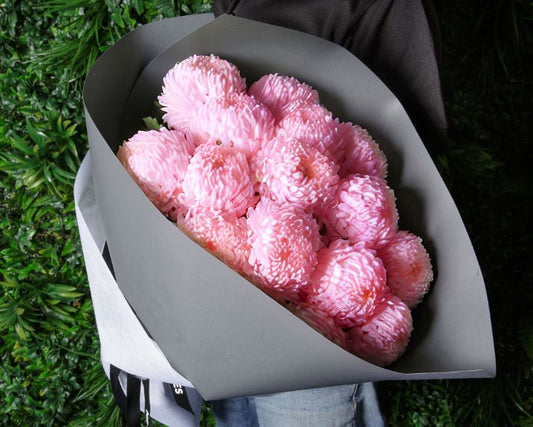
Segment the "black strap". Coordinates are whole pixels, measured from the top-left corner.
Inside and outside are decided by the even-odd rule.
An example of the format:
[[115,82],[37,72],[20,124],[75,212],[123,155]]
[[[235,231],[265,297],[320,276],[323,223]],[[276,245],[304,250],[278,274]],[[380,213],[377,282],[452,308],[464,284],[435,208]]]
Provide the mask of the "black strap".
[[[119,380],[119,376],[122,371],[114,365],[110,365],[110,378],[112,391],[118,405],[127,427],[136,427],[140,426],[141,418],[140,404],[141,380],[143,385],[145,406],[145,425],[149,427],[151,406],[150,405],[150,390],[149,379],[141,379],[134,375],[125,372],[127,380],[126,392],[125,394]],[[194,413],[188,397],[186,388],[176,384],[162,383],[170,392],[178,406],[194,415]]]
[[164,383],[166,387],[170,389],[171,394],[172,394],[177,405],[194,415],[194,412],[190,404],[187,394],[186,388],[179,385],[174,384]]
[[119,407],[120,411],[125,419],[127,411],[127,406],[126,397],[120,384],[119,379],[120,369],[113,365],[110,365],[110,379],[112,392]]
[[[126,373],[127,384],[125,394],[120,382],[119,377],[121,370],[114,365],[110,365],[110,373],[111,389],[127,427],[136,427],[140,426],[141,416],[140,405],[139,407],[140,397],[141,379],[131,374]],[[148,417],[150,408],[149,397],[149,389],[148,380],[143,380],[145,399],[145,408],[147,408],[147,424],[149,421]]]
[[145,412],[144,410],[145,416],[145,426],[148,427],[150,424],[150,409],[151,411],[150,404],[149,379],[145,379],[143,380],[142,380],[144,392]]
[[127,427],[136,427],[140,425],[140,421],[141,413],[139,405],[140,397],[141,380],[137,377],[127,373],[127,394],[126,398],[127,402],[127,406],[126,423]]

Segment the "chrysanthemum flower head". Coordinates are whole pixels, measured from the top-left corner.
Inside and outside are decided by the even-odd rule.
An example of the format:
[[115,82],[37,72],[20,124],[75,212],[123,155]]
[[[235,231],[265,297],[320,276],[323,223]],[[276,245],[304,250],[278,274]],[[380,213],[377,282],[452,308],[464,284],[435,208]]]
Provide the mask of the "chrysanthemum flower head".
[[411,312],[407,306],[397,297],[389,294],[389,297],[379,306],[374,314],[365,324],[354,327],[347,332],[347,345],[348,349],[359,357],[380,366],[385,366],[390,364],[396,360],[403,354],[408,344],[413,327],[412,322]]
[[303,320],[334,343],[344,348],[346,347],[346,337],[345,333],[341,327],[337,325],[333,317],[316,307],[302,302],[294,305],[291,309],[297,314],[297,316]]
[[410,232],[406,231],[399,231],[387,245],[378,250],[378,255],[382,260],[387,271],[387,282],[388,286],[393,293],[401,299],[412,309],[420,302],[429,289],[430,284],[433,279],[433,271],[429,255],[422,243],[421,238]]
[[318,263],[306,289],[306,301],[334,318],[337,324],[343,328],[362,324],[373,315],[377,305],[381,303],[387,293],[386,282],[386,272],[381,261],[372,250],[366,248],[363,244],[351,245],[346,240],[338,239],[318,252]]
[[384,246],[392,237],[396,233],[398,224],[398,215],[393,191],[387,185],[385,180],[372,176],[355,174],[342,179],[339,184],[333,201],[329,206],[326,212],[327,223],[333,228],[334,232],[353,243],[364,242],[371,248],[378,248]]
[[133,178],[147,196],[164,214],[170,216],[173,220],[182,208],[177,199],[182,190],[182,183],[190,160],[195,148],[192,136],[188,132],[177,130],[169,130],[162,128],[161,130],[139,131],[122,145],[117,152],[117,156]]
[[231,93],[244,93],[246,89],[246,83],[236,66],[228,61],[213,55],[193,55],[176,64],[164,77],[162,93],[157,99],[166,113],[163,118],[170,127],[176,128],[190,127],[191,119],[196,113],[196,108],[211,99],[223,97]]
[[340,164],[344,158],[346,139],[349,135],[351,127],[350,123],[344,123],[333,117],[332,113],[320,104],[307,104],[301,106],[285,116],[278,124],[278,134],[285,137],[291,137],[302,141],[313,147],[317,148],[321,153],[328,156],[336,162]]
[[359,174],[370,175],[385,179],[387,176],[387,170],[388,166],[386,157],[381,149],[371,136],[367,130],[357,125],[353,125],[350,130],[351,137],[346,138],[346,157],[340,168],[339,175],[343,177],[353,174]]
[[337,174],[338,165],[328,157],[322,154],[314,147],[292,138],[277,137],[265,144],[257,156],[255,173],[260,183],[260,191],[261,195],[279,203],[294,203],[309,211],[313,210],[318,205],[327,203],[332,197],[339,179]]
[[257,199],[255,192],[255,180],[252,176],[245,153],[230,145],[226,145],[211,141],[197,147],[188,167],[182,183],[183,192],[180,196],[180,202],[188,208],[202,207],[233,214],[237,216],[242,216],[248,208],[256,203]]
[[287,113],[293,110],[296,105],[319,104],[319,97],[318,92],[308,85],[295,79],[297,78],[275,74],[264,75],[249,87],[248,94],[254,97],[268,107],[277,121],[283,119]]
[[249,275],[253,273],[248,261],[250,250],[250,246],[247,238],[249,229],[247,223],[246,216],[238,217],[233,213],[227,213],[214,211],[201,207],[196,207],[187,212],[186,216],[178,218],[178,225],[181,228],[204,247],[218,257],[226,264],[241,274]]
[[199,123],[195,127],[201,127],[206,134],[219,140],[224,144],[231,144],[238,148],[250,157],[256,153],[262,143],[272,138],[274,130],[274,118],[268,109],[262,104],[253,98],[245,94],[238,94],[234,93],[222,98],[210,100],[200,107],[197,119]]
[[251,250],[249,261],[257,275],[263,278],[262,283],[263,287],[285,293],[288,299],[298,299],[301,287],[306,285],[317,262],[317,251],[321,246],[321,242],[317,223],[311,215],[296,205],[288,204],[277,204],[267,199],[261,199],[255,209],[248,210],[248,222],[250,229],[249,239]]

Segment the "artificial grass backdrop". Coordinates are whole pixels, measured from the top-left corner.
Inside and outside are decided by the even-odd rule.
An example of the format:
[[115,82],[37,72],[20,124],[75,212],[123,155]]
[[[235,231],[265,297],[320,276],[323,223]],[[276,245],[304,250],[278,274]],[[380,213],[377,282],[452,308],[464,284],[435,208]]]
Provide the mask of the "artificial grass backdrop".
[[[56,1],[28,1],[6,0],[0,3],[0,226],[0,328],[1,334],[0,425],[120,425],[120,418],[100,363],[98,341],[74,214],[72,187],[77,169],[87,149],[81,94],[85,73],[99,54],[136,26],[165,17],[210,11],[209,0],[169,1],[72,0]],[[442,30],[442,79],[447,112],[451,127],[449,148],[435,160],[466,222],[485,277],[492,315],[498,366],[497,378],[489,380],[391,382],[380,384],[390,426],[439,425],[533,425],[533,279],[530,266],[532,177],[530,138],[532,86],[527,67],[532,61],[532,36],[533,2],[524,0],[448,1],[434,0]],[[203,424],[212,422],[207,416]]]

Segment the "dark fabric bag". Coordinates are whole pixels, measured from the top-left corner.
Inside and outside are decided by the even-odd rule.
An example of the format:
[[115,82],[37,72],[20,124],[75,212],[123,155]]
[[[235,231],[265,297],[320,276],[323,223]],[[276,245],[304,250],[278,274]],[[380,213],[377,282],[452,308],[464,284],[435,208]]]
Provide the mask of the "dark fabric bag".
[[371,69],[391,90],[403,105],[429,151],[434,153],[445,147],[447,123],[442,98],[438,62],[440,35],[434,10],[429,1],[416,0],[214,0],[213,11],[216,17],[224,13],[285,27],[309,33],[339,44],[353,53]]

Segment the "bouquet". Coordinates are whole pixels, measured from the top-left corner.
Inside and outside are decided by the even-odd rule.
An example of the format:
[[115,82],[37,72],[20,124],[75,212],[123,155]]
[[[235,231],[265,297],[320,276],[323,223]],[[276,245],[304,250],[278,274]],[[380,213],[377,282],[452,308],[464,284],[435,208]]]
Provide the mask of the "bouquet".
[[379,366],[385,366],[395,361],[406,349],[413,327],[411,311],[422,300],[434,278],[430,258],[419,237],[407,230],[399,230],[395,196],[387,181],[387,159],[378,144],[363,126],[339,120],[320,103],[319,93],[309,85],[293,77],[276,74],[264,75],[248,87],[236,66],[225,59],[212,55],[193,55],[177,63],[164,77],[159,101],[166,126],[156,130],[141,130],[123,143],[117,154],[121,162],[154,205],[187,235],[332,341],[353,354]]

